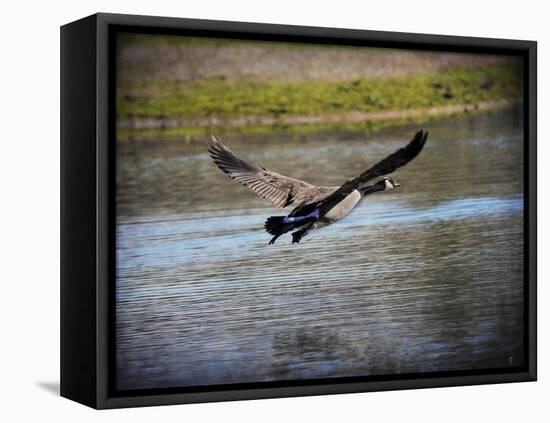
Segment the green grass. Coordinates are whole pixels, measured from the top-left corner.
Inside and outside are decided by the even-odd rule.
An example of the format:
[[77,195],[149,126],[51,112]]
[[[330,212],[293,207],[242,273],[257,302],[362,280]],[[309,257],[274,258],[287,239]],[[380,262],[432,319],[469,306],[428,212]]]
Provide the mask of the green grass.
[[[443,72],[386,79],[362,79],[346,82],[314,81],[308,82],[262,81],[248,79],[233,81],[216,78],[196,81],[118,81],[117,116],[122,119],[129,117],[195,119],[215,118],[264,117],[334,115],[355,111],[368,112],[424,108],[458,104],[473,104],[484,101],[520,97],[523,90],[520,68],[508,65],[461,68]],[[155,129],[139,131],[143,137],[153,137],[157,134],[167,136],[178,134],[201,135],[206,131],[202,128],[176,128],[163,130]],[[260,128],[247,127],[230,130],[251,132],[264,130]],[[119,133],[120,139],[129,138],[132,131],[120,129]],[[264,129],[273,130],[272,125]],[[300,125],[307,128],[312,125]]]

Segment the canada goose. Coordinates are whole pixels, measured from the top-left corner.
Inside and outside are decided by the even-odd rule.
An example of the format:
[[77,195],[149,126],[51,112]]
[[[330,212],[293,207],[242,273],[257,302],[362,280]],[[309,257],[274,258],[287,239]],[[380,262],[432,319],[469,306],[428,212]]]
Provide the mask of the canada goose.
[[[213,136],[208,149],[210,155],[217,166],[231,178],[244,185],[262,198],[269,201],[279,208],[284,208],[294,203],[295,207],[287,216],[270,216],[265,223],[265,230],[274,237],[268,243],[273,244],[277,238],[287,232],[297,229],[292,235],[292,243],[298,243],[310,230],[328,225],[343,218],[367,195],[380,191],[393,189],[401,185],[387,175],[416,158],[422,149],[429,134],[420,129],[409,143],[373,166],[355,178],[346,182],[339,187],[315,186],[303,181],[281,175],[262,167],[251,165],[240,159],[225,145]],[[366,184],[376,177],[384,177],[370,186]]]

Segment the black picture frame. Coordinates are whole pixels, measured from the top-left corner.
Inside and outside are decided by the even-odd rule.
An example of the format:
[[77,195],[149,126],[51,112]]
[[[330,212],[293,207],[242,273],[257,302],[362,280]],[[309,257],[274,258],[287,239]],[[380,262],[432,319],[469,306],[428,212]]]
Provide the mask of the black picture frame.
[[[536,218],[537,44],[533,41],[526,41],[278,25],[98,13],[61,27],[61,395],[96,409],[344,393],[512,382],[533,381],[537,378],[536,267]],[[524,227],[525,263],[525,365],[515,368],[451,372],[429,374],[262,383],[118,392],[113,389],[113,335],[112,324],[114,264],[114,200],[113,177],[115,166],[114,143],[115,130],[114,113],[114,33],[125,30],[154,33],[319,43],[443,51],[470,52],[519,55],[524,59],[524,103],[525,223]]]

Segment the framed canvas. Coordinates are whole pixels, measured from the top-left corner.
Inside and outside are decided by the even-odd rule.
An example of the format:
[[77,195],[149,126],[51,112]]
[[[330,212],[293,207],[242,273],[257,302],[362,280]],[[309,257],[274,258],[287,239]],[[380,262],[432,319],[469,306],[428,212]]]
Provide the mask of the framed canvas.
[[526,381],[536,381],[536,42],[106,14],[97,14],[61,27],[61,395],[95,408],[107,408]]

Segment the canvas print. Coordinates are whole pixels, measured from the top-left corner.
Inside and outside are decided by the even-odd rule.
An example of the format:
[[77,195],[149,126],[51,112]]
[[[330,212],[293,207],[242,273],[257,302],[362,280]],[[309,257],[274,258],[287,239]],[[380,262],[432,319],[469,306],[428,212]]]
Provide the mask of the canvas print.
[[119,391],[355,378],[511,369],[524,365],[524,178],[523,61],[515,56],[189,36],[122,32],[116,34],[116,223],[116,274],[114,290],[114,387]]

